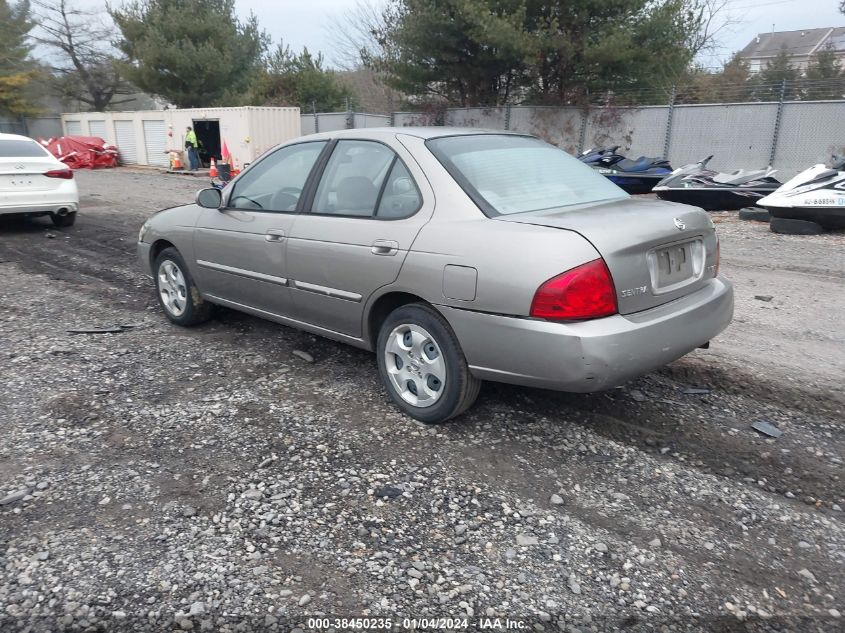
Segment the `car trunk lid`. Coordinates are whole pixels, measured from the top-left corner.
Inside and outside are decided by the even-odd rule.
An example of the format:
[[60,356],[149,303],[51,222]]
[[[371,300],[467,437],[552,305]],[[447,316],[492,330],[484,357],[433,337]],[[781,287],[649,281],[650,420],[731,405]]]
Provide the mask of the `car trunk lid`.
[[44,158],[28,157],[20,158],[0,157],[0,191],[8,192],[41,191],[57,189],[63,180],[44,176],[46,172],[54,170],[67,169],[67,167],[45,156]]
[[544,226],[576,232],[592,243],[607,264],[613,278],[620,314],[629,314],[661,305],[695,291],[716,275],[717,243],[714,225],[707,214],[698,208],[651,199],[628,199],[618,201],[516,214],[497,216],[496,220]]

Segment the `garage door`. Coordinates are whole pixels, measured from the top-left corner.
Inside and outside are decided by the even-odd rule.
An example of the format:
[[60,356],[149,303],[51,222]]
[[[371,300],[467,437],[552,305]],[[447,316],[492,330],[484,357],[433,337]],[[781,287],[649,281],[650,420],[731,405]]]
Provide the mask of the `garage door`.
[[66,127],[66,132],[68,136],[83,136],[82,122],[77,120],[77,121],[68,120],[64,122]]
[[142,120],[147,160],[148,165],[169,166],[169,161],[166,153],[167,145],[165,127],[164,121]]
[[115,129],[115,134],[121,161],[124,164],[137,164],[137,151],[134,125],[133,121],[119,120],[114,121]]
[[102,138],[104,140],[108,140],[106,129],[106,120],[89,120],[89,132],[90,136]]

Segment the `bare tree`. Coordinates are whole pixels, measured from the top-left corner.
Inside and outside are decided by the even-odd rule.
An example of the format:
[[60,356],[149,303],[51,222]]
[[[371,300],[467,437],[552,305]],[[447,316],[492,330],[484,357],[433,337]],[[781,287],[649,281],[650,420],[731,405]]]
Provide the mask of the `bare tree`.
[[[687,32],[686,45],[695,63],[695,67],[710,66],[721,63],[721,57],[720,38],[741,22],[731,10],[731,0],[683,0],[685,9]],[[693,68],[687,68],[679,74],[677,71],[667,72],[658,68],[659,91],[666,100],[671,99],[672,87],[688,81],[694,72]]]
[[687,0],[687,6],[691,19],[692,24],[697,27],[689,43],[690,49],[695,56],[705,53],[710,53],[717,47],[719,36],[740,21],[731,13],[730,0]]
[[387,33],[392,23],[398,19],[399,5],[395,0],[357,0],[355,5],[340,15],[331,19],[326,28],[333,50],[331,54],[332,64],[340,69],[338,78],[351,92],[354,106],[367,112],[388,113],[396,109],[403,99],[403,95],[385,84],[379,70],[381,61],[390,55],[390,40]]
[[114,56],[110,42],[115,27],[106,23],[106,14],[102,11],[87,11],[74,6],[70,0],[33,0],[37,13],[38,26],[33,35],[35,41],[53,50],[52,64],[46,64],[51,72],[51,87],[63,98],[76,100],[86,105],[93,111],[105,110],[109,105],[127,102],[130,98],[118,100],[116,96],[132,94],[136,91],[121,79],[113,62]]
[[331,60],[334,65],[344,70],[352,71],[368,65],[374,59],[382,55],[384,43],[383,36],[388,22],[393,16],[395,9],[389,0],[357,0],[356,4],[339,16],[332,17],[326,28],[334,49]]
[[361,67],[354,70],[344,70],[337,72],[336,76],[339,82],[349,90],[354,109],[370,113],[388,114],[398,109],[403,101],[401,93],[384,84],[375,71],[367,67]]

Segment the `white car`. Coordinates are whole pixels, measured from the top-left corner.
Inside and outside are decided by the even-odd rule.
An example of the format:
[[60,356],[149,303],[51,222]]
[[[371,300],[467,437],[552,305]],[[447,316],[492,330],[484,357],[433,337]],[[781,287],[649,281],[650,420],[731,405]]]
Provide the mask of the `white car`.
[[65,228],[74,224],[79,205],[79,194],[73,171],[51,154],[37,142],[25,136],[0,133],[0,215],[19,215],[32,217],[49,215],[56,226]]

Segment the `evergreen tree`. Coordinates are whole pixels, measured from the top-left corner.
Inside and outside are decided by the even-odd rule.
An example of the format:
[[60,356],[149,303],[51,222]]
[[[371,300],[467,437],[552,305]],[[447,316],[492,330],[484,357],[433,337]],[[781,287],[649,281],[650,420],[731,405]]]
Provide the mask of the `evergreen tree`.
[[534,35],[536,63],[532,64],[532,91],[536,99],[546,102],[561,103],[571,102],[586,93],[594,94],[611,91],[650,100],[667,98],[671,86],[687,72],[695,53],[692,42],[701,27],[699,14],[690,11],[690,4],[684,0],[629,0],[625,2],[608,2],[601,0],[580,0],[549,2],[530,0],[528,7],[528,31]]
[[128,60],[120,66],[123,77],[141,89],[164,98],[180,107],[201,107],[239,104],[260,68],[262,56],[268,45],[268,37],[260,29],[254,15],[242,23],[235,15],[234,0],[135,0],[129,4],[110,11],[122,35],[117,44]]
[[817,51],[810,63],[805,74],[804,91],[804,98],[810,100],[833,99],[841,99],[845,93],[845,75],[842,70],[835,52],[831,46]]
[[800,97],[800,89],[798,85],[799,73],[798,69],[792,66],[788,51],[784,45],[780,51],[755,78],[755,96],[758,101],[780,101],[782,90],[784,99],[794,99]]
[[315,108],[320,112],[340,110],[344,105],[350,91],[341,85],[336,74],[324,68],[324,61],[321,54],[313,55],[305,48],[300,54],[296,54],[288,47],[280,44],[265,61],[265,67],[255,79],[251,93],[252,103],[265,105],[284,106],[298,106],[303,111],[311,111]]
[[21,0],[15,4],[10,4],[9,0],[0,0],[0,72],[11,74],[13,72],[22,72],[30,69],[29,55],[31,47],[28,41],[28,33],[33,27],[30,15],[30,5],[28,0]]
[[432,98],[454,105],[495,105],[508,101],[524,70],[524,59],[532,50],[522,32],[525,20],[525,0],[397,0],[389,9],[392,19],[386,20],[382,31],[377,37],[382,50],[380,58],[371,61],[377,70],[384,73],[387,84],[406,94]]
[[671,85],[686,72],[694,56],[707,39],[704,23],[707,13],[700,10],[703,0],[420,0],[393,0],[377,38],[381,51],[373,65],[393,87],[407,94],[432,96],[452,105],[494,105],[515,101],[556,104],[573,103],[588,94],[609,91],[650,96],[660,91],[666,99]]
[[754,84],[750,79],[750,72],[748,64],[736,53],[725,63],[719,72],[708,72],[702,69],[694,69],[684,83],[684,87],[678,90],[676,103],[706,103],[737,102],[750,101],[754,93]]
[[15,4],[10,4],[8,0],[0,0],[0,114],[18,116],[34,113],[36,109],[29,101],[27,94],[27,87],[35,76],[34,65],[29,57],[31,47],[28,41],[28,33],[34,27],[30,17],[30,8],[28,0],[21,0]]

